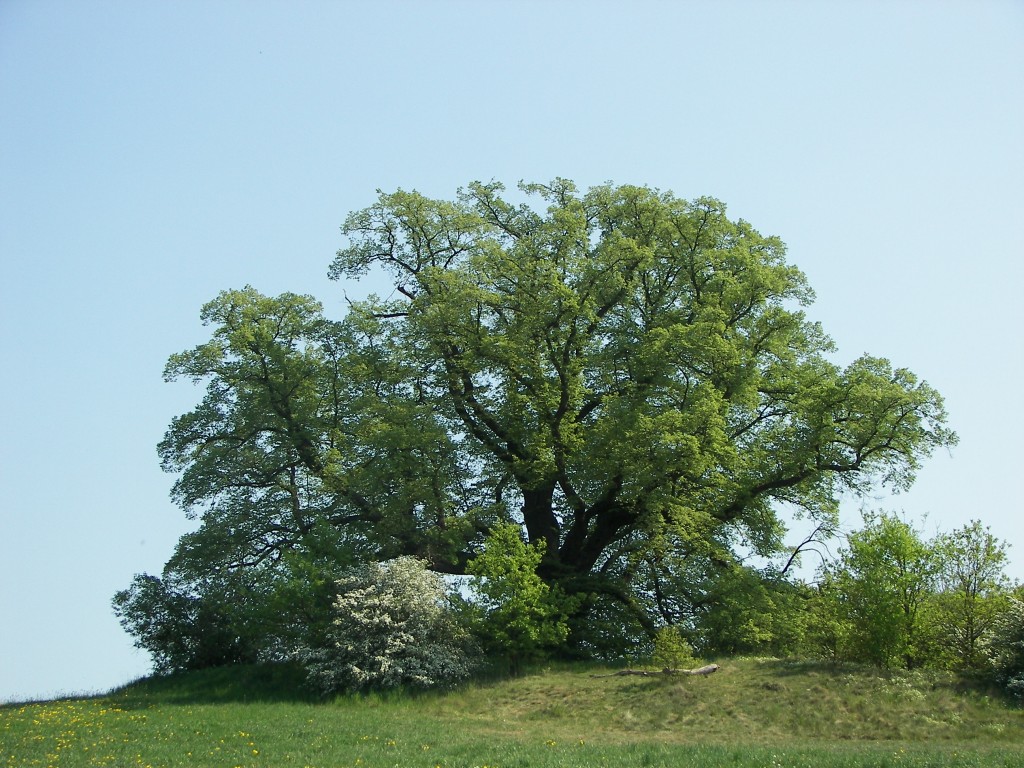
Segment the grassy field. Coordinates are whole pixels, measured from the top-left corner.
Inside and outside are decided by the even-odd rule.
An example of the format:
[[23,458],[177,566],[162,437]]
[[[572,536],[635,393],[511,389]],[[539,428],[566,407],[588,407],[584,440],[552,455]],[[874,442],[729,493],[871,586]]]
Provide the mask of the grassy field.
[[296,671],[287,667],[244,667],[145,680],[102,697],[8,705],[0,708],[0,766],[176,766],[336,768],[340,766],[485,767],[566,766],[736,766],[743,768],[877,766],[1024,766],[1024,712],[946,674],[883,674],[867,669],[834,669],[819,665],[747,659],[723,661],[721,670],[713,676],[661,678],[595,677],[605,670],[580,666],[540,670],[515,679],[478,682],[449,693],[344,697],[325,703],[305,694]]

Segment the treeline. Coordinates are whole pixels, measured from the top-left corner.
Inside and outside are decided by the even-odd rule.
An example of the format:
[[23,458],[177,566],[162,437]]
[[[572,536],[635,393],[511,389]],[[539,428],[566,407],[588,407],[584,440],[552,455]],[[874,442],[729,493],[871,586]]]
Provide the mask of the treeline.
[[[244,662],[298,660],[307,668],[311,682],[325,692],[396,686],[430,687],[459,681],[484,662],[504,664],[513,672],[526,662],[582,655],[573,621],[580,600],[546,584],[537,574],[545,545],[525,543],[518,525],[498,526],[484,551],[469,564],[469,579],[445,579],[412,556],[348,567],[292,557],[286,572],[265,570],[263,584],[254,572],[210,575],[203,592],[180,589],[174,582],[143,575],[114,598],[115,609],[127,631],[152,655],[158,673]],[[862,528],[848,535],[834,558],[824,562],[811,582],[793,578],[774,567],[717,566],[709,562],[701,574],[692,568],[674,584],[659,582],[646,596],[662,618],[653,633],[615,617],[588,626],[587,635],[614,640],[591,644],[591,657],[672,666],[721,655],[766,655],[873,664],[881,668],[942,668],[990,678],[1014,697],[1024,697],[1024,589],[1006,576],[1007,546],[978,521],[928,540],[908,521],[892,514],[867,514]]]
[[812,582],[789,579],[768,570],[736,568],[716,582],[681,620],[691,630],[696,647],[707,653],[818,657],[843,662],[867,663],[886,668],[928,667],[979,672],[990,668],[1003,626],[1019,610],[1022,591],[1006,577],[1007,547],[977,520],[951,533],[927,539],[912,524],[893,514],[866,514],[862,528],[848,535],[835,557],[823,562]]

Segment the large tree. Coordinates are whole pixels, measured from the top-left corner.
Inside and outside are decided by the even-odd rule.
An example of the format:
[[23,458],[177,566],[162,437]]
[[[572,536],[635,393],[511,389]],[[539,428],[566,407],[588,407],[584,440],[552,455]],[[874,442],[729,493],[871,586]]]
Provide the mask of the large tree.
[[355,303],[341,321],[329,321],[308,296],[265,297],[250,289],[225,293],[204,308],[204,320],[214,326],[212,341],[170,359],[166,375],[206,382],[207,394],[197,409],[174,420],[160,449],[166,469],[181,472],[173,494],[203,525],[182,540],[169,569],[269,570],[295,552],[319,560],[378,560],[405,554],[426,558],[438,570],[461,572],[495,524],[521,523],[529,542],[545,544],[539,575],[579,598],[580,612],[615,604],[648,630],[653,627],[659,563],[680,563],[689,555],[725,567],[740,549],[768,554],[778,551],[785,531],[779,510],[794,509],[822,522],[834,518],[840,492],[910,485],[921,460],[937,447],[954,443],[939,394],[911,373],[877,357],[861,357],[844,368],[832,362],[833,343],[801,310],[813,299],[803,273],[786,262],[783,243],[727,216],[717,200],[684,201],[645,187],[604,185],[583,193],[561,178],[548,185],[521,185],[520,203],[508,201],[500,184],[470,184],[454,201],[434,200],[413,192],[381,193],[373,206],[349,215],[342,229],[349,240],[330,267],[338,280],[385,274],[394,285],[388,296]]

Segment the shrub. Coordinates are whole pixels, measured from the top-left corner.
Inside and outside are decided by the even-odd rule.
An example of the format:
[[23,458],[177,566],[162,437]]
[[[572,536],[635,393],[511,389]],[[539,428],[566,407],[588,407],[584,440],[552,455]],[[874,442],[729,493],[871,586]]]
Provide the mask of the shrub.
[[940,665],[962,670],[976,670],[985,668],[986,660],[981,641],[991,630],[997,617],[1006,609],[1010,583],[1004,571],[1008,560],[1007,545],[976,520],[950,534],[939,536],[936,541],[940,564],[938,575],[941,588],[930,606],[932,633],[935,638],[933,661]]
[[807,609],[807,590],[774,573],[745,566],[738,567],[723,569],[706,580],[707,587],[700,607],[696,613],[694,643],[702,654],[791,656],[800,652],[805,644],[808,620]]
[[467,634],[455,620],[444,584],[440,576],[428,570],[424,562],[412,557],[401,557],[384,563],[370,563],[354,570],[337,582],[339,592],[334,604],[334,619],[327,636],[327,647],[305,649],[299,655],[313,684],[325,694],[397,687],[426,688],[455,683],[473,672],[474,660]]
[[257,661],[258,654],[255,642],[235,620],[229,599],[225,594],[209,590],[201,593],[176,580],[173,574],[166,574],[164,579],[146,574],[136,576],[129,588],[118,592],[112,602],[115,613],[124,629],[135,638],[135,646],[151,653],[155,673],[166,673]]
[[986,646],[995,680],[1006,692],[1019,701],[1024,702],[1024,602],[1015,598],[1010,598],[1008,608],[999,614],[987,639]]
[[837,618],[845,624],[842,654],[849,660],[869,663],[882,667],[902,666],[908,668],[919,666],[924,659],[922,652],[923,608],[933,593],[938,562],[937,551],[912,525],[892,514],[864,513],[864,529],[848,535],[848,548],[840,550],[839,561],[825,568],[824,578],[835,591]]
[[477,578],[470,584],[475,600],[466,606],[472,624],[489,654],[506,658],[511,672],[518,672],[523,663],[539,660],[565,644],[569,629],[567,618],[575,604],[558,589],[546,583],[536,572],[546,551],[544,542],[529,544],[522,539],[519,527],[512,524],[495,526],[488,537],[484,551],[470,562],[467,571]]
[[659,629],[655,636],[654,644],[653,663],[656,667],[672,669],[680,669],[692,667],[695,661],[693,650],[679,626],[666,626]]

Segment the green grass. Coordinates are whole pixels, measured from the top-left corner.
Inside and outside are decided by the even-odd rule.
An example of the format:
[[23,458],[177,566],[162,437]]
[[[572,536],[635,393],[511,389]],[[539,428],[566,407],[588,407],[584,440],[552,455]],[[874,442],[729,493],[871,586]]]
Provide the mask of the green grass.
[[556,667],[509,680],[478,682],[449,693],[369,695],[320,702],[302,689],[300,673],[289,667],[243,667],[144,680],[101,697],[8,705],[0,708],[0,766],[215,766],[222,768],[378,766],[515,768],[529,766],[735,766],[742,768],[880,766],[1024,766],[1024,712],[952,676],[932,673],[885,675],[869,669],[834,669],[820,665],[749,659],[723,661],[721,671],[709,677],[645,678],[592,676],[605,670],[586,667]]

